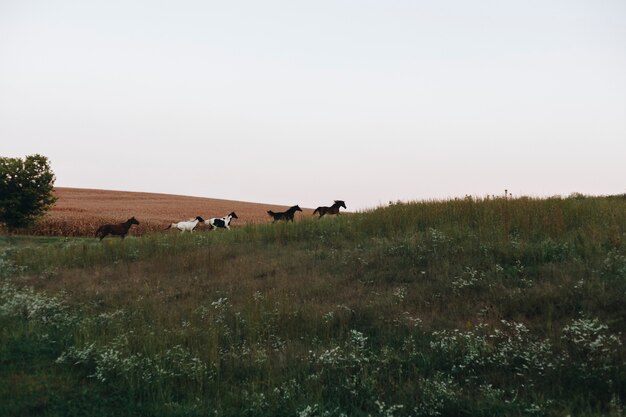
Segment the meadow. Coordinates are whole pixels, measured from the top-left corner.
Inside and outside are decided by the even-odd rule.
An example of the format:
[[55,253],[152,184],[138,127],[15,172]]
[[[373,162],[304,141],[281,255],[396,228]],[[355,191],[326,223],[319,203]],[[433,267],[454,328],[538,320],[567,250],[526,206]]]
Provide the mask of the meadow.
[[10,236],[0,237],[0,416],[438,416],[623,416],[626,390],[626,196],[588,197],[578,195],[567,198],[472,198],[394,204],[374,210],[318,220],[306,216],[296,223],[250,224],[229,231],[183,234],[152,233],[121,239]]

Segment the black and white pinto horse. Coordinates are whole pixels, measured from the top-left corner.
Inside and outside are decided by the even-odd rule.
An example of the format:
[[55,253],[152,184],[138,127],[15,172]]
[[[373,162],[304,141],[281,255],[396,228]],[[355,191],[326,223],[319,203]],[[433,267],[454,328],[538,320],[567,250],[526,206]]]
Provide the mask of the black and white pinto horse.
[[106,224],[99,227],[96,232],[96,236],[101,240],[108,235],[114,235],[121,236],[122,239],[124,239],[129,230],[132,225],[139,225],[139,222],[133,217],[123,223],[115,224]]
[[332,215],[339,215],[340,213],[339,211],[340,207],[346,208],[345,202],[341,200],[334,200],[334,204],[330,207],[324,206],[319,207],[314,210],[313,214],[319,213],[320,218],[327,214]]
[[220,218],[211,218],[203,222],[209,226],[211,230],[219,228],[224,228],[230,230],[229,225],[232,219],[238,218],[235,212],[231,212],[231,213],[224,217]]
[[181,231],[182,232],[189,231],[192,233],[199,222],[204,222],[203,218],[199,216],[195,217],[197,218],[187,221],[183,221],[175,223],[171,223],[165,230],[169,230],[171,228],[175,228]]
[[287,211],[281,212],[273,212],[272,210],[268,210],[267,213],[272,217],[274,222],[280,220],[290,221],[293,222],[294,220],[294,215],[296,211],[298,211],[302,212],[301,207],[300,209],[299,205],[297,205],[290,207]]

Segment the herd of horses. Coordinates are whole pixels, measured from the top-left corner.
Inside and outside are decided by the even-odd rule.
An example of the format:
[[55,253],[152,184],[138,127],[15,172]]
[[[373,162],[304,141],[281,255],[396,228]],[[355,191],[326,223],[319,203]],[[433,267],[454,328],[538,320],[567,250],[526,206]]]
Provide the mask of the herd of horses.
[[[221,218],[212,218],[205,220],[200,216],[190,220],[171,223],[165,230],[174,228],[183,232],[187,231],[192,232],[199,223],[204,223],[212,230],[220,228],[230,230],[230,223],[232,219],[239,218],[234,211],[229,214]],[[106,224],[99,227],[96,232],[96,236],[101,240],[108,235],[119,236],[123,239],[128,233],[132,225],[139,225],[139,222],[134,216],[125,222],[117,224]],[[269,209],[267,213],[273,220],[273,222],[284,220],[293,222],[295,213],[302,210],[298,204],[282,212],[275,212]],[[339,215],[341,206],[346,209],[345,201],[339,200],[335,200],[333,206],[322,206],[318,207],[314,210],[313,215],[318,214],[320,218],[326,215]]]

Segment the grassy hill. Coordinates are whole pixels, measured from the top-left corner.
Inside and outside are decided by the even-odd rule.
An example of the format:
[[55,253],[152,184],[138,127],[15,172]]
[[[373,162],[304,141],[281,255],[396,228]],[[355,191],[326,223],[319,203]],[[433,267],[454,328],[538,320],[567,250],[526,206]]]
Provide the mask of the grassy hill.
[[231,232],[197,233],[193,235],[152,234],[121,240],[110,239],[5,237],[0,240],[0,415],[233,416],[364,416],[622,415],[626,393],[626,197],[581,197],[576,198],[455,200],[399,204],[364,213],[285,224],[247,225]]

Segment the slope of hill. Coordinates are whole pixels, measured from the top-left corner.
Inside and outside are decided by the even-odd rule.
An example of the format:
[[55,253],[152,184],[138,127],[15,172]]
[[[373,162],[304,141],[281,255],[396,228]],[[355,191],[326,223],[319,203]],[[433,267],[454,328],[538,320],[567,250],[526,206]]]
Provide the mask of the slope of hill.
[[[165,194],[87,189],[57,187],[54,192],[58,199],[55,205],[37,225],[26,231],[26,233],[39,235],[92,236],[99,225],[106,223],[118,223],[134,216],[141,222],[137,228],[131,229],[131,235],[140,235],[146,232],[162,230],[171,222],[189,219],[199,215],[205,218],[225,216],[232,211],[236,212],[239,218],[233,222],[233,227],[251,223],[256,224],[270,221],[266,210],[283,210],[285,206],[236,201]],[[303,215],[310,215],[310,210],[304,209]]]
[[300,222],[256,225],[222,233],[154,233],[130,239],[0,237],[0,415],[5,416],[259,416],[468,416],[623,416],[626,396],[626,198],[577,198],[456,200],[396,205],[353,215],[318,220],[306,215]]

